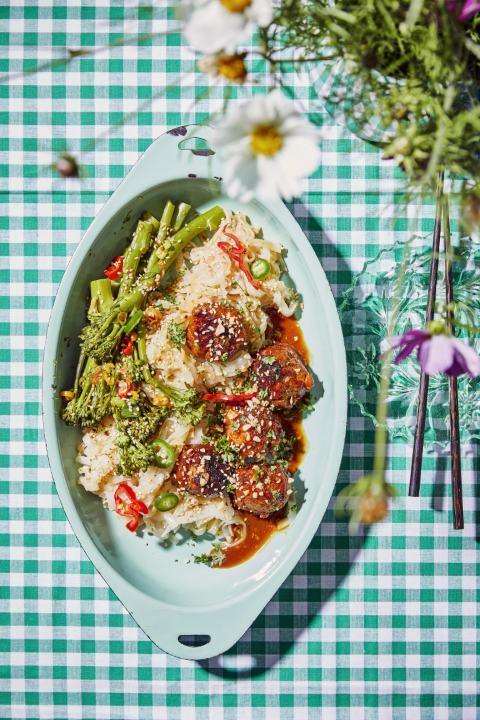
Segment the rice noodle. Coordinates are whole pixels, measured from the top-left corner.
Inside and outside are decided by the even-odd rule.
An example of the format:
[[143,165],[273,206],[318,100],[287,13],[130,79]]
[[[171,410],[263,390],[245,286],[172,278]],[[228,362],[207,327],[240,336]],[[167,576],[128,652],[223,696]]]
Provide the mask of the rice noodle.
[[[207,301],[226,301],[242,308],[242,318],[252,351],[261,350],[270,320],[263,308],[274,306],[285,316],[292,316],[297,306],[293,291],[279,279],[283,270],[282,247],[278,242],[256,237],[260,229],[250,225],[244,214],[228,212],[216,234],[202,246],[191,246],[180,255],[175,264],[181,275],[167,291],[168,299],[163,292],[151,292],[149,299],[160,312],[159,322],[149,327],[147,335],[147,356],[157,378],[163,382],[182,389],[193,386],[203,392],[214,386],[225,392],[229,391],[238,372],[246,373],[253,361],[249,352],[243,351],[224,365],[193,357],[186,346],[174,347],[167,331],[172,321],[185,326],[195,306]],[[211,533],[218,539],[232,539],[232,526],[241,526],[246,534],[246,524],[233,507],[228,496],[210,499],[188,495],[180,498],[177,506],[170,512],[160,512],[155,509],[155,500],[160,493],[177,493],[172,471],[151,466],[144,472],[138,471],[128,478],[117,474],[115,468],[119,460],[119,452],[115,442],[115,429],[110,417],[97,428],[85,430],[76,460],[79,464],[79,483],[103,499],[104,505],[111,511],[115,511],[114,493],[119,483],[128,483],[148,508],[148,515],[143,516],[144,532],[176,544],[179,540],[174,534],[183,527],[196,535]],[[226,239],[223,230],[228,225],[228,232],[234,233],[246,248],[245,259],[250,264],[257,256],[268,260],[272,271],[265,280],[259,281],[259,291],[250,285],[236,262],[218,247],[218,242]],[[172,445],[179,454],[184,445],[201,443],[205,421],[199,427],[181,426],[174,414],[162,426],[157,436]],[[144,391],[152,397],[155,393],[151,386],[143,384]],[[119,518],[125,525],[129,518]],[[244,538],[239,539],[229,545],[235,545]]]

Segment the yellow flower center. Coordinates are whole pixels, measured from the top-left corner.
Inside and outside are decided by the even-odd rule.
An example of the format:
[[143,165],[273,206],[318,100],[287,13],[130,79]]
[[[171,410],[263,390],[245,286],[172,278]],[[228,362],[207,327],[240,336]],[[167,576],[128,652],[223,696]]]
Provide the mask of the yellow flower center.
[[258,155],[272,156],[278,152],[282,146],[282,139],[274,127],[270,126],[260,126],[251,135],[251,146],[255,154]]
[[232,82],[243,83],[246,78],[247,72],[243,59],[239,55],[225,56],[220,57],[218,64],[218,72]]
[[252,0],[220,0],[221,4],[230,12],[235,13],[242,12],[251,4]]

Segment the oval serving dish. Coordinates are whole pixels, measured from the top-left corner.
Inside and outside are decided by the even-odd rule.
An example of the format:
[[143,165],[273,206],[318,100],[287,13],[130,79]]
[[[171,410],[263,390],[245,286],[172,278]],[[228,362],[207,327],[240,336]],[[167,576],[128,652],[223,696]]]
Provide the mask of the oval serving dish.
[[[56,488],[70,524],[85,552],[136,622],[156,645],[170,654],[187,659],[207,658],[225,652],[243,635],[304,554],[323,517],[335,485],[344,446],[347,408],[347,380],[345,351],[341,327],[331,289],[315,253],[288,209],[281,203],[236,202],[221,195],[221,162],[217,154],[181,148],[188,130],[182,126],[163,135],[148,148],[93,221],[67,267],[54,304],[46,340],[43,371],[43,417],[48,456]],[[59,391],[72,385],[79,344],[75,341],[85,323],[85,303],[89,284],[116,254],[122,254],[140,215],[147,209],[158,216],[166,199],[188,202],[198,213],[217,205],[246,213],[252,223],[261,226],[264,236],[280,241],[285,248],[289,275],[305,305],[299,321],[311,353],[315,387],[313,391],[315,411],[307,414],[303,424],[310,448],[295,478],[299,510],[296,520],[286,531],[275,533],[270,540],[251,560],[229,569],[212,569],[186,561],[193,549],[185,543],[165,547],[157,539],[129,533],[115,515],[104,508],[101,501],[78,484],[77,446],[81,443],[81,429],[66,426],[60,416],[62,405]],[[208,148],[209,128],[189,126],[188,135],[203,139]],[[201,647],[183,644],[178,637],[205,636]],[[58,388],[52,397],[52,385]]]

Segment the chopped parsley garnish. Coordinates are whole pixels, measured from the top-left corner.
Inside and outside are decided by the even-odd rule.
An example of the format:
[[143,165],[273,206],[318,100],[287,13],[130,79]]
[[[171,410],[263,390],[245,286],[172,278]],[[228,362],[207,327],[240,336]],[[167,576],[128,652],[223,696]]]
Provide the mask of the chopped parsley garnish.
[[260,332],[260,328],[257,327],[257,329],[256,327],[254,331],[256,334],[260,334],[261,330]]
[[239,461],[239,455],[238,450],[231,446],[226,436],[224,435],[219,435],[213,442],[214,447],[221,455],[224,462],[235,463]]
[[271,365],[276,362],[276,358],[273,356],[264,356],[263,358],[263,362],[269,365]]
[[217,566],[221,566],[226,558],[226,554],[222,552],[221,548],[220,543],[215,543],[212,551],[210,555],[203,553],[199,556],[194,556],[194,564],[203,564],[209,567]]
[[237,312],[241,315],[245,314],[244,313],[244,309],[242,307],[238,307],[237,310]]
[[279,464],[283,464],[282,460],[287,464],[288,464],[287,460],[291,457],[296,439],[296,435],[291,435],[283,437],[279,444],[274,446],[273,450],[275,454],[278,459]]
[[258,483],[259,483],[264,475],[264,470],[257,465],[254,467],[255,475],[255,482]]
[[237,431],[239,428],[239,422],[240,421],[236,420],[231,423],[231,428],[235,431]]
[[274,489],[273,491],[272,489],[272,494],[274,499],[277,500],[280,494],[278,490]]
[[245,302],[245,305],[247,308],[251,308],[252,304],[250,301],[246,301],[248,302]]
[[228,352],[226,352],[222,354],[221,357],[222,364],[225,364],[227,362],[228,358]]
[[166,301],[171,303],[173,304],[177,304],[177,301],[175,296],[167,293],[166,290],[160,290],[161,293],[163,297]]
[[274,433],[273,429],[269,429],[266,436],[268,438],[274,438],[275,436],[275,431]]
[[226,554],[222,552],[221,548],[220,543],[214,543],[214,549],[211,554],[211,560],[213,565],[221,566],[226,558]]
[[269,394],[269,388],[265,388],[264,390],[259,391],[257,397],[259,401],[263,400],[267,398]]
[[169,337],[172,344],[175,348],[180,349],[182,345],[186,343],[186,331],[182,324],[178,324],[173,322],[169,326],[167,332]]
[[233,492],[234,488],[233,484],[229,484],[225,487],[225,491],[229,493],[232,492]]

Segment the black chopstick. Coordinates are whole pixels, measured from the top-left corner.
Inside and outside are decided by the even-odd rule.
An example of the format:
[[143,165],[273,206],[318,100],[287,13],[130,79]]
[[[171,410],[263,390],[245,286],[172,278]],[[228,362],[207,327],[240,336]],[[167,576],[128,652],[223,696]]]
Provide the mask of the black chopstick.
[[[418,497],[420,490],[421,471],[423,456],[424,437],[426,418],[428,394],[429,376],[421,372],[417,413],[416,426],[413,449],[409,493],[409,497]],[[436,295],[441,226],[444,175],[443,171],[438,173],[437,197],[433,237],[428,296],[425,323],[433,321]]]
[[[453,526],[455,530],[464,529],[462,487],[461,456],[458,397],[457,377],[449,377],[450,436],[451,452],[451,471],[452,493]],[[449,213],[448,198],[445,197],[443,211],[445,259],[446,304],[453,303],[453,284],[451,250]],[[456,333],[454,327],[450,322],[449,327],[452,333]],[[447,316],[453,319],[453,312],[449,310]]]

